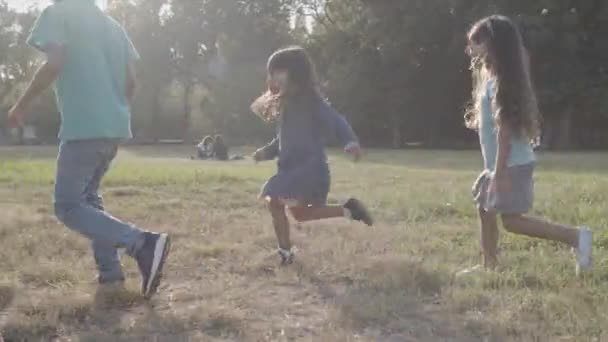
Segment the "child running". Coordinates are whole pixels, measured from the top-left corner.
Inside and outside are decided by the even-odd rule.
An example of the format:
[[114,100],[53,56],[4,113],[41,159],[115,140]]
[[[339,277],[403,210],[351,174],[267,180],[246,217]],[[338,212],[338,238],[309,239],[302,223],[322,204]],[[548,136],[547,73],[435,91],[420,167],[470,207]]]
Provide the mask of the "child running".
[[[476,23],[469,32],[467,52],[472,58],[472,69],[475,86],[473,94],[474,106],[466,116],[467,127],[478,131],[485,168],[473,186],[473,193],[478,206],[481,225],[481,243],[484,269],[495,269],[497,262],[497,247],[498,239],[497,214],[500,214],[504,228],[512,233],[561,242],[577,250],[577,272],[591,268],[592,232],[587,228],[577,229],[551,223],[524,215],[531,209],[533,202],[533,174],[536,158],[531,144],[539,135],[539,111],[530,75],[528,56],[519,30],[509,18],[502,16],[490,16]],[[481,268],[481,265],[462,272],[466,273]]]
[[357,137],[343,116],[334,111],[323,98],[319,90],[315,68],[305,50],[299,47],[290,47],[275,52],[269,59],[267,64],[268,80],[268,91],[254,102],[251,109],[265,120],[277,122],[277,136],[272,142],[256,151],[253,157],[255,161],[278,159],[278,172],[266,182],[259,197],[268,203],[279,245],[279,255],[283,264],[291,264],[294,256],[290,239],[289,224],[286,209],[288,208],[295,219],[299,222],[341,217],[363,222],[370,226],[374,223],[367,210],[359,200],[351,198],[342,206],[326,206],[327,197],[330,187],[330,174],[325,151],[325,144],[328,139],[337,137],[345,147],[345,151],[358,160],[362,154]]
[[156,292],[161,281],[163,267],[169,251],[170,239],[169,234],[150,232],[119,220],[107,213],[99,190],[101,182],[116,155],[119,145],[123,140],[131,138],[130,107],[136,86],[135,63],[139,56],[123,28],[95,5],[95,1],[66,0],[54,2],[42,12],[36,22],[27,43],[45,54],[47,60],[36,73],[27,89],[9,113],[12,125],[22,125],[27,109],[42,92],[54,84],[58,107],[61,113],[60,143],[54,190],[54,207],[57,218],[69,228],[84,235],[91,240],[100,284],[123,284],[124,277],[118,249],[125,249],[128,255],[136,259],[142,278],[142,293],[147,299]]

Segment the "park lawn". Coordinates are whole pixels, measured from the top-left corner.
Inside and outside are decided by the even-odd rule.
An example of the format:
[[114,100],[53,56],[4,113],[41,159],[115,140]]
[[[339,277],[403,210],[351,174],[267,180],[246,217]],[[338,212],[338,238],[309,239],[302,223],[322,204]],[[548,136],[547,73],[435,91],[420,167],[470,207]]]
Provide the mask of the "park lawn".
[[455,278],[456,272],[479,261],[477,218],[470,192],[481,163],[478,151],[369,151],[361,163],[353,163],[337,152],[331,155],[333,183],[329,201],[340,202],[353,195],[367,202],[378,223],[372,228],[341,220],[294,225],[292,234],[299,251],[295,265],[279,268],[270,216],[256,197],[261,183],[274,172],[274,163],[254,164],[250,161],[220,163],[189,160],[190,149],[173,145],[123,148],[104,184],[105,205],[114,215],[148,229],[172,233],[173,245],[159,294],[147,303],[138,295],[139,277],[133,260],[123,259],[128,278],[127,290],[97,292],[94,264],[88,241],[65,228],[54,219],[51,199],[56,147],[0,148],[0,330],[6,341],[382,341],[608,341],[608,153],[539,154],[534,213],[568,225],[586,224],[594,230],[595,271],[577,279],[574,274],[574,257],[570,251],[557,244],[501,233],[501,271]]

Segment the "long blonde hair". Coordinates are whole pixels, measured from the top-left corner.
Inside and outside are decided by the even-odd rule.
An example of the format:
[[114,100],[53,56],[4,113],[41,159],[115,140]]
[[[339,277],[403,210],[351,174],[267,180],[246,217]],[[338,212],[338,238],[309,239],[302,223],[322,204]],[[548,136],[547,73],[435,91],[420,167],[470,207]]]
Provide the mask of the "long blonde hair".
[[473,102],[465,115],[465,120],[467,127],[478,130],[482,98],[485,94],[488,81],[495,81],[495,94],[492,104],[494,112],[494,119],[497,125],[508,125],[517,136],[536,141],[540,134],[539,122],[540,116],[537,100],[531,79],[529,57],[523,43],[522,35],[514,23],[507,17],[495,15],[483,19],[477,22],[468,33],[469,44],[485,45],[485,54],[481,55],[472,54],[471,68],[473,80]]

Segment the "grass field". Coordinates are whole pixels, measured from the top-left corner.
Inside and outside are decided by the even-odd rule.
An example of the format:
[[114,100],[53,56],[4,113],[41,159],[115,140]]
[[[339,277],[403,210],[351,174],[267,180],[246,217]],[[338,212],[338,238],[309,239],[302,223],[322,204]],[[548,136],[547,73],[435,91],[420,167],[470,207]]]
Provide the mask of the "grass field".
[[128,277],[127,290],[98,293],[94,279],[95,271],[88,241],[57,223],[51,205],[55,148],[0,148],[0,330],[6,341],[481,341],[608,341],[608,154],[541,154],[534,212],[559,222],[590,225],[595,232],[595,271],[581,278],[574,277],[574,259],[571,252],[554,243],[501,234],[501,272],[455,278],[454,273],[479,261],[476,213],[470,198],[470,186],[479,170],[480,158],[476,152],[371,151],[361,163],[355,164],[339,154],[332,155],[333,188],[330,201],[340,201],[351,195],[366,200],[376,217],[377,225],[372,228],[339,220],[293,226],[293,238],[299,250],[295,265],[279,268],[275,250],[276,244],[268,213],[255,198],[260,185],[274,171],[274,163],[254,165],[249,161],[224,163],[188,161],[189,150],[178,147],[125,148],[104,183],[106,206],[116,216],[152,230],[171,232],[174,240],[160,293],[147,303],[138,295],[139,279],[134,261],[123,258]]

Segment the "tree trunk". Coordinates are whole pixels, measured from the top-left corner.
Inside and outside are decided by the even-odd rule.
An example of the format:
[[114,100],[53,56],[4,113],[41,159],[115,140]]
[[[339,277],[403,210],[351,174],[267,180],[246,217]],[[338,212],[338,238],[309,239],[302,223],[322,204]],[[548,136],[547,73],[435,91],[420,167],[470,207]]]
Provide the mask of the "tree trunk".
[[557,124],[557,133],[555,137],[556,147],[561,150],[568,149],[572,148],[572,111],[570,108],[566,108],[562,113],[559,118]]
[[160,85],[154,87],[155,88],[153,92],[154,96],[152,100],[153,101],[152,106],[152,134],[153,142],[156,143],[161,139],[161,128],[159,124],[160,123],[161,109],[160,96],[161,98],[161,89]]
[[182,138],[185,143],[190,142],[190,130],[189,128],[191,120],[191,114],[192,110],[191,105],[191,96],[193,86],[193,82],[189,79],[187,79],[184,84],[183,105],[183,113],[184,113],[182,125]]
[[17,129],[17,135],[18,133],[17,141],[18,145],[24,145],[25,143],[25,130],[23,126],[19,126]]
[[394,113],[391,120],[392,126],[391,128],[392,132],[392,146],[394,149],[398,149],[402,147],[402,136],[401,121],[400,114],[398,113]]

